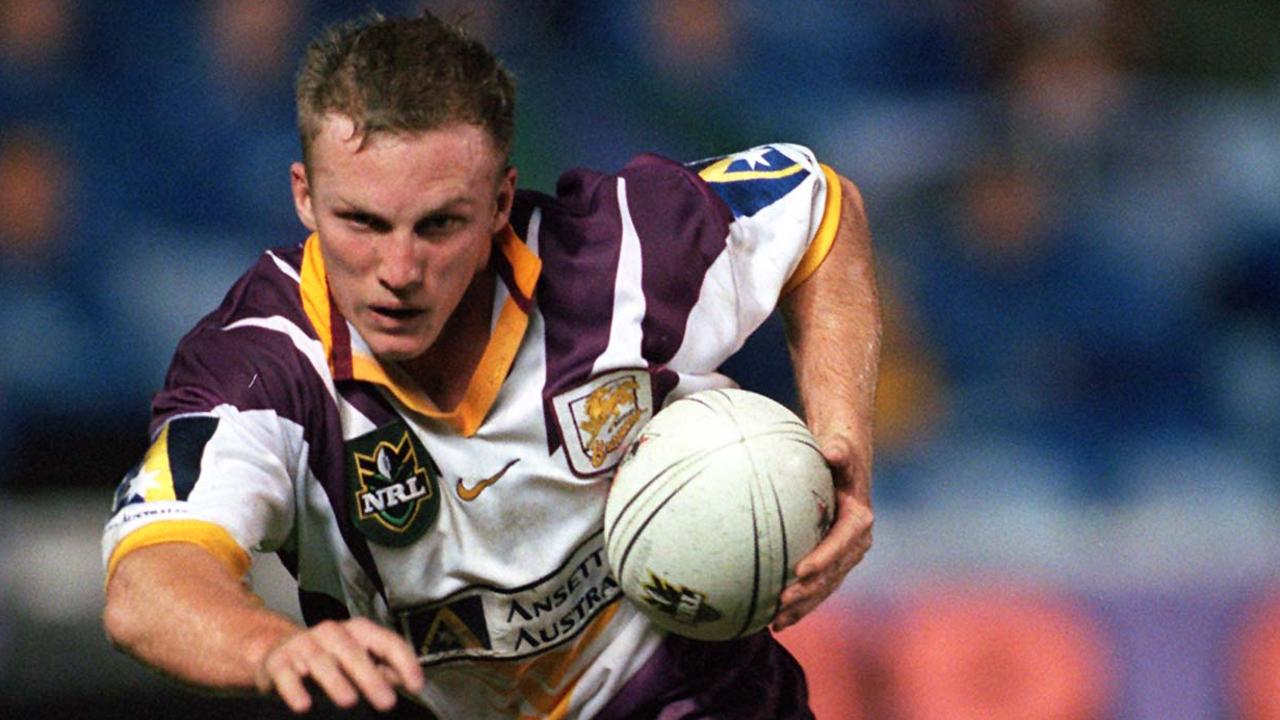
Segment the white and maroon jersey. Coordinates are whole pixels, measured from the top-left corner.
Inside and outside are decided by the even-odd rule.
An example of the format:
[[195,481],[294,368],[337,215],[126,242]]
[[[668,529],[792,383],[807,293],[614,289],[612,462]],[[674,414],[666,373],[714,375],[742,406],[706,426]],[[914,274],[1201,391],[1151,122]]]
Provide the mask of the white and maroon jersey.
[[768,633],[713,646],[667,635],[622,599],[603,554],[603,511],[612,473],[628,443],[656,410],[679,396],[732,383],[716,370],[768,316],[780,298],[822,263],[838,224],[839,184],[806,148],[781,143],[690,165],[642,155],[615,175],[576,169],[560,178],[555,197],[520,191],[508,233],[497,239],[492,265],[498,276],[490,340],[459,407],[443,413],[394,365],[380,363],[329,299],[323,260],[315,236],[300,247],[268,252],[180,343],[163,388],[153,401],[152,446],[119,487],[103,543],[108,573],[132,549],[172,540],[198,543],[242,575],[252,552],[276,552],[298,581],[301,608],[308,623],[362,614],[401,632],[418,652],[428,683],[417,700],[444,718],[641,717],[681,701],[705,709],[719,705],[724,717],[804,717],[804,678]]

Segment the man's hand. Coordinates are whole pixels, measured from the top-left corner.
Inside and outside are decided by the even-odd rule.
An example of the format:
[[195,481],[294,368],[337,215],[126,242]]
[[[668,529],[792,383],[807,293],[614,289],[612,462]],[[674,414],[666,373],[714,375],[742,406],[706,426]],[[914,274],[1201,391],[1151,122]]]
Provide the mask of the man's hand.
[[412,693],[420,691],[424,682],[423,674],[413,650],[401,636],[365,618],[355,618],[343,622],[328,621],[286,637],[267,652],[256,673],[255,683],[261,692],[278,694],[294,713],[304,713],[312,706],[312,699],[304,683],[308,678],[336,705],[343,708],[353,707],[362,697],[378,711],[387,711],[395,705],[397,687]]
[[826,536],[796,567],[796,580],[782,593],[781,606],[772,626],[775,631],[780,631],[793,624],[814,609],[838,588],[851,569],[860,562],[871,546],[873,517],[869,495],[869,464],[859,461],[859,455],[848,441],[837,440],[824,444],[823,454],[831,468],[835,489],[836,519]]

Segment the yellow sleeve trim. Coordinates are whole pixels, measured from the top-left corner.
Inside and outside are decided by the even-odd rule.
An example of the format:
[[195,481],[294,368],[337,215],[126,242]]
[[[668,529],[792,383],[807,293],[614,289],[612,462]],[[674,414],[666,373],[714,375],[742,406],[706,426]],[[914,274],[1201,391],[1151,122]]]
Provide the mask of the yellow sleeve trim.
[[129,534],[114,548],[108,562],[106,577],[109,582],[120,560],[127,554],[143,547],[172,542],[192,543],[211,553],[237,578],[243,577],[250,567],[251,557],[224,528],[209,522],[197,520],[165,520],[148,524]]
[[827,191],[823,218],[813,240],[795,270],[782,288],[780,296],[784,297],[805,281],[822,263],[828,254],[833,243],[840,223],[841,209],[842,189],[838,175],[828,166],[819,164],[826,178]]

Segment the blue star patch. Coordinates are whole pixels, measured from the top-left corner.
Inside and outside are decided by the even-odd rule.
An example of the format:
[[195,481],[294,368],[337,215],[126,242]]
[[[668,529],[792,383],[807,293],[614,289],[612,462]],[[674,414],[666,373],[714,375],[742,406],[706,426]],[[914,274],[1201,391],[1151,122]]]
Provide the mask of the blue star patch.
[[739,153],[690,165],[728,205],[735,217],[750,217],[783,197],[802,183],[811,174],[807,168],[771,146],[763,146]]

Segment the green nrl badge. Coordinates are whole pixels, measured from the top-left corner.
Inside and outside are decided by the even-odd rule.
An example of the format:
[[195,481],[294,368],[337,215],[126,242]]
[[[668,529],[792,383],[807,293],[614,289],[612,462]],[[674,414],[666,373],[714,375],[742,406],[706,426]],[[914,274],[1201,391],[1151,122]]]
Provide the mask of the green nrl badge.
[[425,448],[403,420],[397,420],[346,443],[346,472],[351,502],[351,517],[357,528],[372,541],[383,545],[403,547],[417,540],[435,521],[439,511],[439,470]]

